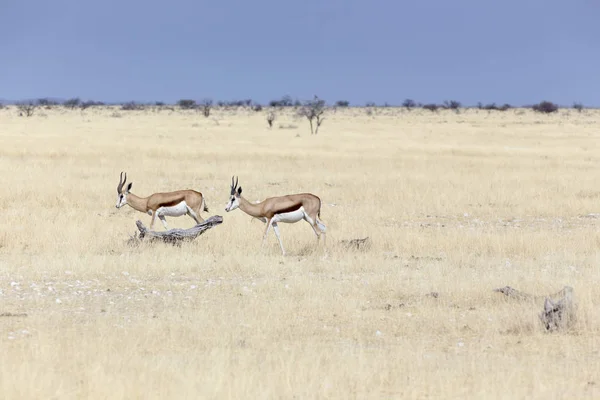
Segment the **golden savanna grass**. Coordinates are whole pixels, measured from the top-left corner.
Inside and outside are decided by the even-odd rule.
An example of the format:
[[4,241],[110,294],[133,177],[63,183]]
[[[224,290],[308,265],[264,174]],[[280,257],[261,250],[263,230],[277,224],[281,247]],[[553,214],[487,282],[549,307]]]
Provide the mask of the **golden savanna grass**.
[[[163,110],[125,111],[109,107],[85,110],[39,109],[31,118],[21,117],[13,106],[0,111],[0,162],[2,177],[0,244],[0,382],[3,399],[326,398],[600,398],[599,246],[600,178],[600,111],[561,111],[553,115],[535,114],[530,110],[438,112],[395,109],[341,109],[330,111],[318,135],[309,135],[308,121],[295,118],[292,112],[279,112],[272,131],[266,126],[266,112],[215,110],[209,119],[196,112]],[[154,192],[191,188],[205,194],[210,215],[222,215],[225,221],[193,242],[177,247],[161,244],[128,246],[137,218],[149,225],[150,217],[128,208],[116,209],[116,187],[122,170],[134,184],[132,192],[144,196]],[[322,220],[328,225],[327,248],[317,247],[314,234],[306,222],[280,225],[288,256],[282,257],[273,232],[261,252],[260,246],[264,225],[239,211],[225,213],[231,176],[236,174],[249,201],[307,190],[322,197]],[[508,285],[539,296],[557,291],[567,284],[574,288],[578,304],[577,323],[568,332],[545,333],[537,318],[543,303],[512,301],[492,289]],[[368,248],[347,249],[341,241],[369,237]],[[192,227],[192,218],[167,218],[171,227]]]

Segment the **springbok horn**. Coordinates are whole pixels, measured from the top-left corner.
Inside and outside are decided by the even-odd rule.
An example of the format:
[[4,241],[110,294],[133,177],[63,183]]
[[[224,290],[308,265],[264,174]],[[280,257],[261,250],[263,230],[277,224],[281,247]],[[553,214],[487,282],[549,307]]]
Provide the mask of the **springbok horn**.
[[117,187],[117,193],[120,194],[121,192],[122,187],[124,182],[122,182],[123,174],[123,172],[121,172],[118,186]]

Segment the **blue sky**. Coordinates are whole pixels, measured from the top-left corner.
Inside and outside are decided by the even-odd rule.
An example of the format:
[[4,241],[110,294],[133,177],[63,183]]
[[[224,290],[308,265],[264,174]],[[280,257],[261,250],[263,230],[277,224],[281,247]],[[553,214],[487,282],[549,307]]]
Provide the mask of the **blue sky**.
[[71,0],[0,0],[0,98],[14,100],[47,97],[90,99],[104,101],[157,101],[174,102],[182,98],[228,100],[251,98],[262,103],[287,95],[304,100],[316,94],[329,102],[345,99],[358,106],[368,102],[398,104],[408,97],[421,102],[439,102],[455,99],[467,104],[494,102],[522,105],[547,99],[567,106],[576,101],[589,106],[600,106],[600,2],[596,0],[511,0],[495,1],[473,0],[386,1],[328,0],[224,0],[214,1],[190,0],[109,0],[93,1]]

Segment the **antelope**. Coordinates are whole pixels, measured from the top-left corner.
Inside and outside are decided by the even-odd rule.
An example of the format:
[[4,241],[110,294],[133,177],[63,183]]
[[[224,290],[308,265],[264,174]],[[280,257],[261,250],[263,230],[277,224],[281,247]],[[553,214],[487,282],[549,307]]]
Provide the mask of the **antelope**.
[[120,208],[127,204],[136,210],[152,216],[150,227],[151,231],[157,216],[164,225],[165,230],[169,230],[165,217],[179,217],[187,214],[198,224],[205,220],[200,215],[201,211],[209,212],[202,193],[192,190],[181,190],[163,193],[155,193],[145,198],[139,197],[130,192],[132,187],[132,181],[123,189],[126,182],[127,174],[124,180],[122,171],[117,189],[118,194],[116,208]]
[[268,198],[259,203],[253,204],[241,196],[242,192],[242,188],[238,186],[238,178],[232,177],[230,199],[225,209],[226,213],[238,208],[247,214],[266,223],[266,227],[262,241],[261,248],[264,247],[266,238],[271,227],[272,227],[278,240],[283,255],[286,255],[279,232],[278,222],[289,223],[295,223],[303,219],[310,224],[314,231],[317,237],[317,245],[320,240],[321,235],[323,235],[325,245],[326,239],[326,227],[320,219],[321,200],[316,195],[309,193],[294,194]]

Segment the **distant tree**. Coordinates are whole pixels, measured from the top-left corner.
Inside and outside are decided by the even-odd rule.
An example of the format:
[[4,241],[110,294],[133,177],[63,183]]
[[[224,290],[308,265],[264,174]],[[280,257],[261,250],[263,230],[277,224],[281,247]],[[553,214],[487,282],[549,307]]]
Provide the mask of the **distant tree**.
[[512,106],[510,104],[506,103],[501,106],[497,108],[499,109],[497,110],[502,111],[507,111],[507,110],[512,108]]
[[273,123],[276,118],[276,116],[274,112],[269,112],[266,119],[267,119],[268,124],[271,129],[273,124]]
[[187,99],[182,99],[178,101],[177,104],[181,109],[193,109],[197,107],[196,102],[195,100]]
[[365,107],[377,107],[377,106],[375,102],[366,102],[365,105]]
[[[320,127],[324,120],[324,115],[326,107],[325,100],[319,99],[316,95],[313,100],[306,101],[303,106],[299,109],[298,114],[305,117],[309,120],[311,130],[311,134],[317,134]],[[317,125],[314,128],[313,122]]]
[[153,104],[156,106],[161,107],[165,105],[165,103],[161,101],[157,101]]
[[99,106],[104,105],[104,103],[99,101],[97,102],[92,100],[88,100],[90,101],[81,102],[79,106],[80,106],[81,110],[84,110],[91,107],[95,106]]
[[345,100],[337,100],[335,104],[336,107],[349,107],[350,103],[349,101]]
[[213,101],[210,99],[205,99],[200,103],[200,107],[202,110],[203,114],[205,117],[209,117],[213,105]]
[[73,109],[80,105],[81,101],[79,98],[72,98],[65,101],[64,101],[63,105],[68,108]]
[[145,107],[141,104],[131,101],[132,102],[124,103],[121,107],[121,109],[124,110],[128,111],[143,110],[144,108]]
[[252,106],[253,111],[258,112],[262,111],[263,107],[262,105],[258,103],[254,103]]
[[402,106],[406,108],[409,112],[413,107],[414,109],[416,107],[416,103],[414,100],[410,99],[406,99],[402,104]]
[[433,103],[428,103],[430,104],[425,104],[421,107],[424,109],[428,110],[432,112],[437,112],[439,108],[439,107],[437,104]]
[[461,103],[459,101],[453,100],[447,101],[449,100],[445,100],[443,104],[443,106],[445,109],[449,109],[457,111],[461,107]]
[[26,115],[24,116],[29,117],[33,115],[36,108],[37,107],[35,103],[31,101],[27,102],[23,102],[17,103],[17,107],[21,114],[22,115]]
[[59,104],[56,100],[54,100],[47,98],[41,98],[37,100],[37,104],[40,106],[47,107],[45,108],[50,108]]
[[559,107],[555,104],[551,102],[547,101],[543,101],[539,103],[532,106],[532,109],[537,112],[549,114],[557,111]]
[[584,108],[584,105],[582,103],[576,102],[573,105],[573,109],[577,110],[578,112],[582,112]]
[[[272,107],[291,107],[295,104],[291,97],[289,95],[285,95],[287,96],[283,96],[280,100],[273,100],[268,103]],[[296,103],[298,103],[298,100],[296,100]]]

